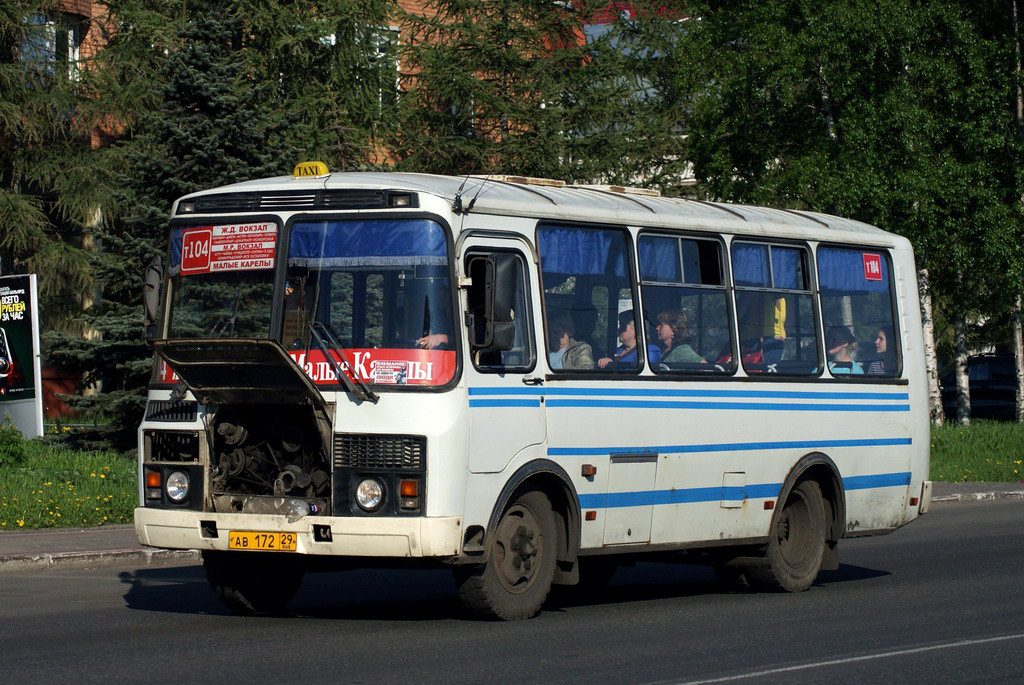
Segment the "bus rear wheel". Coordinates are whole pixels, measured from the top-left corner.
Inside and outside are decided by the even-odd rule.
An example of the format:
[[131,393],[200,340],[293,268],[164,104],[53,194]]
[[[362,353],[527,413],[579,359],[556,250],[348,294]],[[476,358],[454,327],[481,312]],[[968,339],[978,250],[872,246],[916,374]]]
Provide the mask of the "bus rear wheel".
[[825,548],[826,522],[824,502],[820,488],[815,481],[806,480],[797,484],[790,493],[773,526],[766,549],[767,567],[750,569],[747,576],[753,586],[769,589],[798,592],[808,589],[817,577],[821,567]]
[[299,588],[305,573],[291,559],[258,552],[229,552],[205,550],[203,554],[203,565],[212,590],[225,606],[238,613],[282,613]]
[[539,612],[550,591],[555,569],[555,547],[557,536],[554,516],[550,502],[542,492],[528,491],[517,497],[505,510],[492,536],[488,561],[484,564],[455,567],[455,575],[460,598],[468,609],[482,617],[509,620],[530,618]]

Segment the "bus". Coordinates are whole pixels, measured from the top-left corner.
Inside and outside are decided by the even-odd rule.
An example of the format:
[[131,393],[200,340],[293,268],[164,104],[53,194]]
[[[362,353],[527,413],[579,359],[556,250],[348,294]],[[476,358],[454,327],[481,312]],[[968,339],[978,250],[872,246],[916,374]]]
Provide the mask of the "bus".
[[139,436],[139,497],[134,523],[142,545],[200,551],[211,588],[226,605],[241,612],[282,611],[308,571],[381,566],[450,567],[465,606],[485,617],[520,620],[539,613],[554,584],[598,588],[621,566],[643,558],[709,564],[726,580],[757,590],[804,591],[822,570],[837,569],[840,539],[889,533],[927,512],[930,500],[928,399],[913,251],[906,239],[863,223],[824,214],[660,196],[657,191],[507,176],[455,177],[410,173],[332,173],[321,162],[307,162],[290,176],[245,182],[186,195],[173,204],[168,253],[151,263],[147,276],[147,337],[157,356]]

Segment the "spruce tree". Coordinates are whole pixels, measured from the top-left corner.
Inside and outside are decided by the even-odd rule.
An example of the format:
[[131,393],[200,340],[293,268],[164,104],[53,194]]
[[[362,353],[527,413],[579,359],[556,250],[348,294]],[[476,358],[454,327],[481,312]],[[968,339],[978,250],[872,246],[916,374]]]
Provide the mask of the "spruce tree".
[[105,208],[111,206],[114,181],[109,156],[90,145],[98,123],[87,78],[89,64],[74,50],[81,35],[94,28],[59,12],[56,3],[20,0],[0,6],[0,273],[39,273],[44,328],[74,329],[72,319],[90,295],[92,283],[86,252],[81,249]]
[[372,163],[374,126],[383,116],[378,85],[368,84],[381,50],[377,48],[364,60],[365,72],[347,68],[359,51],[370,49],[367,26],[377,29],[380,16],[372,13],[359,23],[355,8],[366,3],[336,1],[314,7],[298,2],[263,3],[214,0],[184,5],[157,0],[115,0],[110,7],[119,22],[94,77],[99,96],[120,107],[121,140],[114,150],[120,165],[118,212],[108,214],[101,233],[102,247],[92,264],[103,298],[87,312],[86,321],[99,335],[70,341],[52,356],[64,367],[84,372],[87,383],[100,382],[99,393],[74,400],[77,407],[89,414],[109,417],[114,421],[86,438],[123,449],[132,448],[144,405],[152,358],[142,339],[141,293],[145,265],[152,256],[166,253],[169,212],[175,199],[188,193],[245,180],[289,173],[298,160],[317,156],[335,168],[354,168]]
[[667,177],[682,167],[677,145],[682,133],[681,110],[666,103],[659,70],[666,54],[650,47],[644,40],[678,30],[679,25],[659,12],[647,12],[644,32],[629,18],[608,25],[606,31],[594,31],[595,12],[605,9],[582,3],[554,3],[546,1],[433,0],[420,12],[407,14],[403,25],[407,39],[402,57],[403,79],[399,134],[394,146],[402,169],[455,174],[499,173],[560,178],[568,181],[637,184],[658,174]]

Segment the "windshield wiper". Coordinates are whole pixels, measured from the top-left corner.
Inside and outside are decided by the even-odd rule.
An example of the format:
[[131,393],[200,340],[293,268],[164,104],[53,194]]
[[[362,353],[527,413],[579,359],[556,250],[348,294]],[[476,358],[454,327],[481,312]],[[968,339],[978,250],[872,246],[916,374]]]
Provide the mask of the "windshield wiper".
[[[338,378],[352,394],[361,400],[376,403],[380,397],[370,389],[360,378],[340,343],[330,330],[323,323],[314,320],[310,322],[309,328],[327,362],[331,364],[333,370]],[[331,352],[331,347],[337,350],[338,354],[352,372],[352,378],[347,374]]]

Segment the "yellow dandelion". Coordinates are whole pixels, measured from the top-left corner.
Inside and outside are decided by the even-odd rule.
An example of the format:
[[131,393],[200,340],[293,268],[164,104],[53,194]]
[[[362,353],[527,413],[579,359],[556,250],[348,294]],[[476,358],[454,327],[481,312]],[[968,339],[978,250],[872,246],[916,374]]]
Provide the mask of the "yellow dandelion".
[[99,473],[99,476],[101,479],[106,477],[106,475],[101,473],[100,475]]

